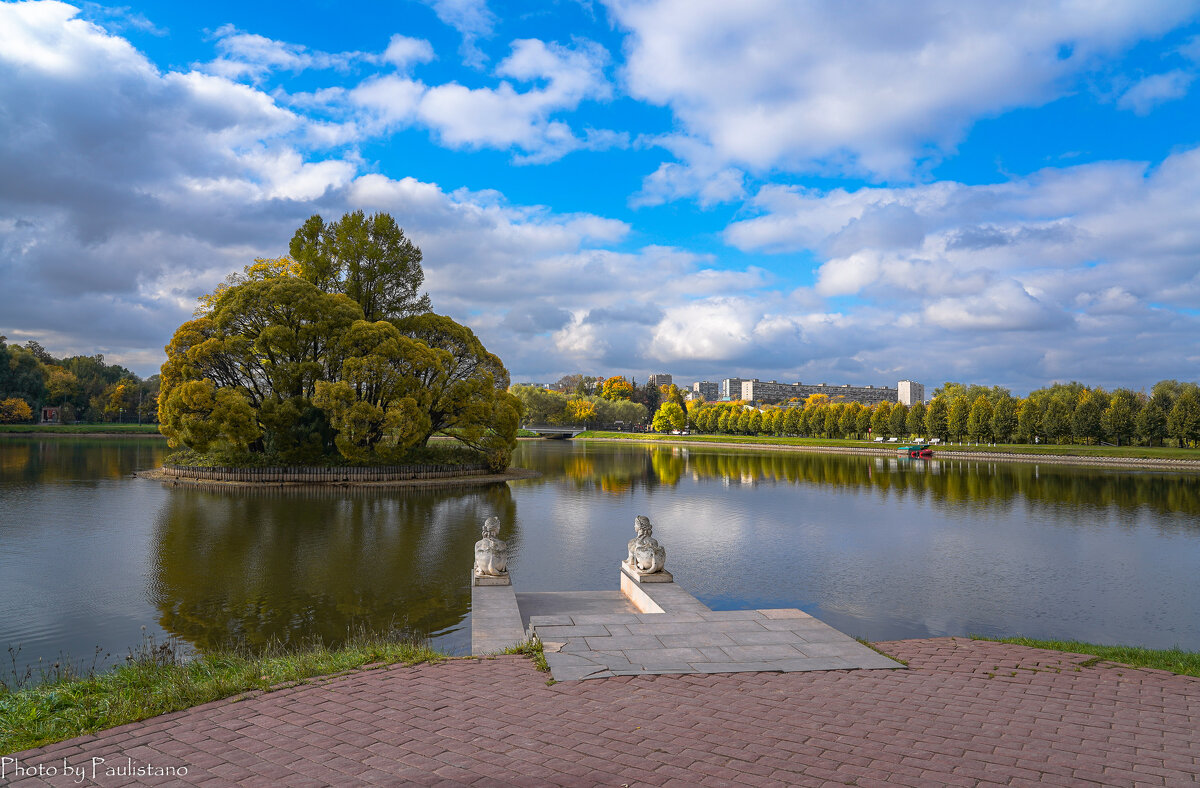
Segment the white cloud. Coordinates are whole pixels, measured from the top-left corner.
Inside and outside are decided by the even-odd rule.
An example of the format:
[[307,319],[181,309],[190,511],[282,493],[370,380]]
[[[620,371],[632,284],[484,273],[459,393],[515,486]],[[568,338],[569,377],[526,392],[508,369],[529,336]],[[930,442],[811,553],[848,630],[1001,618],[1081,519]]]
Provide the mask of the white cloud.
[[310,50],[301,45],[284,42],[241,31],[230,25],[224,25],[216,31],[216,48],[222,55],[203,66],[204,71],[233,80],[247,77],[257,82],[270,73],[279,70],[298,72],[310,69],[344,69],[357,60],[373,59],[361,52],[328,53]]
[[695,196],[701,207],[708,208],[716,204],[740,199],[745,196],[744,173],[734,168],[725,168],[715,172],[704,172],[693,165],[689,167],[674,162],[663,162],[656,171],[645,178],[640,192],[631,198],[630,204],[635,207],[657,205],[683,198]]
[[[1062,375],[1112,381],[1114,373],[1097,359],[1096,343],[1107,344],[1106,354],[1142,369],[1168,363],[1169,350],[1197,325],[1193,312],[1200,290],[1200,148],[1178,152],[1155,167],[1133,162],[1106,162],[1044,171],[1003,183],[971,186],[947,181],[912,187],[822,191],[773,186],[763,188],[752,203],[763,215],[730,224],[724,237],[740,249],[781,254],[804,250],[817,254],[816,293],[831,298],[853,298],[859,302],[847,322],[886,333],[903,331],[903,357],[916,360],[930,352],[953,353],[964,370],[986,370],[989,365],[1012,364],[1014,378]],[[967,350],[978,345],[1001,357],[979,360]],[[882,365],[885,354],[860,353],[860,358]],[[1015,333],[1031,338],[1001,340],[993,337]],[[1135,374],[1125,371],[1124,384],[1138,380]]]
[[[1032,1],[1004,3],[929,0],[899,4],[887,2],[847,3],[764,0],[730,3],[719,0],[608,0],[614,19],[630,33],[624,77],[632,96],[670,108],[688,136],[712,151],[706,156],[682,155],[684,164],[699,166],[703,176],[731,167],[764,172],[773,168],[820,172],[854,172],[885,177],[910,177],[915,162],[951,150],[974,120],[1017,107],[1040,105],[1070,90],[1072,78],[1142,38],[1165,31],[1194,13],[1189,6],[1164,0],[1121,0],[1082,8],[1075,3]],[[666,199],[674,194],[650,184],[647,193]]]
[[399,68],[405,68],[414,63],[420,63],[432,61],[435,56],[431,44],[426,40],[407,37],[399,34],[395,34],[390,38],[388,46],[381,57],[382,60]]
[[1180,70],[1175,70],[1168,72],[1149,76],[1139,81],[1123,93],[1116,103],[1120,109],[1132,111],[1138,115],[1145,116],[1158,105],[1181,98],[1186,94],[1196,75]]
[[[0,261],[6,285],[0,292],[4,329],[53,339],[55,351],[100,350],[116,361],[144,364],[190,314],[196,297],[256,256],[280,254],[299,222],[315,211],[331,217],[356,208],[391,212],[423,249],[428,289],[438,309],[469,322],[512,369],[536,371],[580,363],[639,364],[647,325],[629,320],[630,313],[658,320],[657,299],[686,299],[715,290],[762,283],[757,272],[709,272],[709,259],[661,246],[615,252],[605,247],[627,242],[628,224],[589,213],[555,213],[544,206],[512,205],[498,191],[447,190],[434,183],[362,172],[362,162],[350,155],[331,155],[314,144],[336,144],[355,131],[304,114],[309,104],[324,116],[330,103],[350,102],[350,92],[278,98],[213,73],[159,71],[125,41],[107,34],[63,5],[0,6],[0,106],[22,106],[26,122],[0,139]],[[554,107],[608,94],[596,50],[521,42],[498,68],[504,77],[536,84],[513,100],[535,127]],[[386,95],[397,124],[415,122],[428,88],[396,73],[359,87]],[[578,315],[606,339],[564,357],[554,335]],[[277,67],[290,67],[271,49]]]
[[496,66],[496,75],[533,85],[522,91],[505,79],[496,87],[471,88],[455,83],[431,86],[396,75],[371,78],[349,92],[350,102],[371,113],[376,123],[396,127],[418,123],[432,129],[442,144],[452,148],[478,148],[515,149],[523,152],[516,158],[519,163],[551,161],[575,149],[610,147],[623,144],[624,138],[612,132],[591,132],[581,140],[565,122],[551,119],[556,112],[574,110],[584,99],[605,100],[611,97],[611,86],[602,71],[609,55],[595,43],[581,41],[571,48],[534,39],[513,41],[511,55]]
[[457,30],[463,38],[459,53],[467,65],[478,67],[483,65],[487,60],[487,56],[480,50],[477,44],[478,39],[491,36],[496,19],[487,6],[486,0],[423,0],[432,7],[439,20]]

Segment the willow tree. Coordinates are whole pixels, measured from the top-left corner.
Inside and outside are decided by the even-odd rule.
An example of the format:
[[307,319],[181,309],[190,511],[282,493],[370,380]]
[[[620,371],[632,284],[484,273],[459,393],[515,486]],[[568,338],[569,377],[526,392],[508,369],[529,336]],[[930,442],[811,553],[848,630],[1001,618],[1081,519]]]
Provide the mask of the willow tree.
[[184,445],[202,452],[210,451],[272,455],[287,463],[311,463],[336,453],[354,462],[393,461],[410,448],[424,446],[435,434],[445,434],[486,455],[493,468],[507,467],[521,415],[521,404],[506,391],[510,380],[501,360],[487,351],[471,330],[449,318],[428,313],[428,297],[420,294],[420,253],[384,213],[366,219],[359,212],[327,226],[314,216],[297,234],[292,246],[299,259],[260,260],[229,278],[213,293],[201,298],[196,318],[180,326],[167,349],[159,401],[161,429],[173,446]]

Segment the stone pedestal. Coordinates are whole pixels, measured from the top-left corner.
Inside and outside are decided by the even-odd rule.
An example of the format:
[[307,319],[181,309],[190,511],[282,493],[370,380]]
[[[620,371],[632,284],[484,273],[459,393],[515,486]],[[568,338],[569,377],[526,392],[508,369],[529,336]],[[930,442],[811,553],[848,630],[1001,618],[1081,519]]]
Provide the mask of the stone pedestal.
[[673,575],[664,569],[651,573],[644,573],[639,571],[635,568],[630,567],[627,562],[621,562],[621,571],[637,583],[668,583],[673,582]]
[[511,586],[511,581],[508,574],[500,575],[483,575],[472,572],[472,586]]

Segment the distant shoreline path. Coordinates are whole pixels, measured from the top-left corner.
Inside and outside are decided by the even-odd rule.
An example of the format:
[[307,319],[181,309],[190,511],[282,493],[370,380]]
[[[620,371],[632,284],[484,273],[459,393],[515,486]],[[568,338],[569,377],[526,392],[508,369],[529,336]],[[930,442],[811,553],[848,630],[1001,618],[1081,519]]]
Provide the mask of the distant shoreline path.
[[[1038,454],[1026,454],[1011,452],[964,451],[958,450],[939,453],[935,446],[933,460],[943,461],[956,460],[997,462],[1015,462],[1062,465],[1079,465],[1120,468],[1200,472],[1200,454],[1195,460],[1181,459],[1139,458]],[[672,439],[587,437],[579,437],[571,440],[623,443],[641,443],[647,445],[662,445],[793,452],[843,454],[899,458],[896,448],[837,446],[817,446],[785,444],[693,441]]]

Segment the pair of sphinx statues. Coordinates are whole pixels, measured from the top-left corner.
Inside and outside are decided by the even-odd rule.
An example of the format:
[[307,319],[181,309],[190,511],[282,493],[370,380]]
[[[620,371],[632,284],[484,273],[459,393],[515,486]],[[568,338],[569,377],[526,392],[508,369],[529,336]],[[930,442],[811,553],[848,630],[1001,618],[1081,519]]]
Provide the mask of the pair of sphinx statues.
[[[627,547],[627,557],[623,563],[627,570],[639,576],[662,572],[665,565],[666,551],[652,535],[652,524],[647,517],[639,515],[635,520],[635,538],[629,541]],[[507,575],[507,544],[498,538],[500,519],[494,516],[486,519],[482,529],[482,538],[476,543],[474,572],[476,577],[503,577]]]

